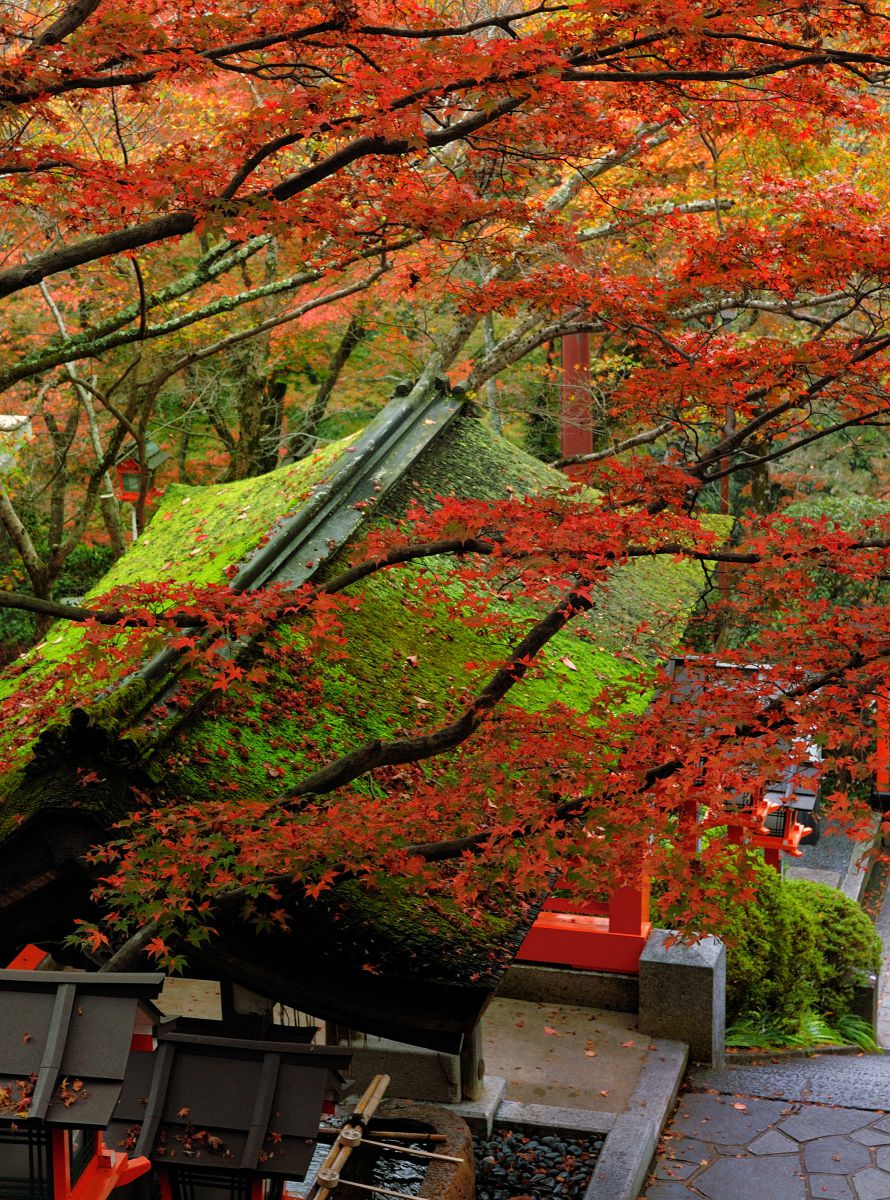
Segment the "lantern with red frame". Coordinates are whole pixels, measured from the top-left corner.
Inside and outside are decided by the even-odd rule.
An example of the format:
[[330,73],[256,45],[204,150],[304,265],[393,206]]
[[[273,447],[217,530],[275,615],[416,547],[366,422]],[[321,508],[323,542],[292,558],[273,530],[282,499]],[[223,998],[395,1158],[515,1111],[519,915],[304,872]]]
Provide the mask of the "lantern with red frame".
[[344,1094],[352,1050],[312,1045],[305,1040],[316,1031],[273,1026],[264,1040],[232,1038],[223,1022],[179,1018],[156,1026],[156,1050],[152,1053],[131,1052],[121,1095],[105,1137],[109,1144],[150,1160],[160,1200],[281,1200],[286,1181],[304,1179],[314,1153],[322,1113]]
[[149,1171],[151,1162],[108,1147],[103,1136],[120,1094],[127,1062],[137,1029],[159,1017],[151,1002],[163,985],[163,975],[110,975],[19,969],[0,970],[0,1197],[21,1200],[105,1200],[114,1189],[128,1185]]
[[[139,463],[133,452],[134,447],[128,447],[125,457],[118,461],[116,468],[121,490],[119,499],[129,503],[135,503],[139,498],[142,479]],[[148,473],[148,483],[147,494],[154,494],[153,479],[158,467],[171,456],[151,440],[145,446],[144,460],[145,468]]]

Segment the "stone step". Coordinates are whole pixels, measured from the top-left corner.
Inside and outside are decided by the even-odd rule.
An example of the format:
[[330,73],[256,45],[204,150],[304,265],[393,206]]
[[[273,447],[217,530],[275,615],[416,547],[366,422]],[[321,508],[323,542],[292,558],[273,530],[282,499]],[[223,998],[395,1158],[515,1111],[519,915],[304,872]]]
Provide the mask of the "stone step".
[[690,1073],[689,1081],[693,1089],[714,1089],[721,1093],[773,1098],[860,1109],[890,1110],[890,1054],[854,1054],[850,1055],[812,1055],[781,1059],[774,1063],[732,1067],[721,1070],[698,1068]]

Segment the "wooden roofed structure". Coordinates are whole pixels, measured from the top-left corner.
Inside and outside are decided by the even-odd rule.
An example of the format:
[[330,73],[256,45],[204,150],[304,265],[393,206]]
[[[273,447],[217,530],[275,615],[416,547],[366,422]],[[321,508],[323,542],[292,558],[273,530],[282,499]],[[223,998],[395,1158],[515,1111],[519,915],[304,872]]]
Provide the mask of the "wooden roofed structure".
[[[333,757],[369,737],[387,737],[403,726],[405,690],[422,695],[434,714],[446,712],[450,683],[479,652],[477,635],[452,624],[443,638],[428,640],[422,662],[405,678],[405,646],[424,638],[429,621],[404,605],[401,580],[390,573],[364,583],[361,614],[345,616],[348,655],[342,662],[318,664],[321,693],[332,705],[295,733],[291,715],[276,708],[276,672],[233,705],[223,696],[180,691],[181,660],[166,633],[132,635],[132,662],[118,676],[81,679],[77,707],[36,706],[23,714],[30,737],[9,730],[0,795],[0,933],[10,954],[26,941],[56,940],[87,907],[90,877],[81,857],[137,806],[137,793],[207,797],[235,784],[246,796],[273,796],[282,789],[278,770],[291,774],[299,768],[301,748]],[[460,398],[439,385],[417,406],[397,397],[365,430],[303,461],[258,479],[211,487],[170,486],[146,533],[95,590],[145,581],[224,582],[239,591],[320,577],[370,522],[401,518],[412,501],[451,495],[493,499],[565,486],[565,477],[483,428]],[[316,903],[301,903],[299,925],[289,932],[258,933],[231,921],[220,936],[189,954],[191,971],[236,982],[353,1028],[454,1053],[477,1018],[535,914],[508,904],[485,923],[472,923],[456,910],[401,895],[395,880],[383,898],[348,882]],[[634,630],[646,621],[659,642],[678,637],[706,582],[699,564],[665,560],[637,562],[614,572],[607,597],[588,621],[588,637],[565,631],[545,650],[537,677],[523,684],[518,702],[534,711],[555,698],[584,712],[603,681],[630,670],[617,656]],[[81,643],[78,627],[60,626],[0,679],[0,697],[56,669]]]

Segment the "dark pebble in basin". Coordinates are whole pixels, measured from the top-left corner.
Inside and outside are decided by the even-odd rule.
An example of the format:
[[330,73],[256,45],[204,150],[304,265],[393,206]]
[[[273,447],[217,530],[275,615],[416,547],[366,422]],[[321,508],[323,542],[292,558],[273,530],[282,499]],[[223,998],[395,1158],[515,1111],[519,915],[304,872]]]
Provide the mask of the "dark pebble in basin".
[[604,1140],[600,1135],[570,1137],[547,1134],[534,1135],[506,1130],[495,1130],[490,1139],[474,1138],[477,1188],[477,1200],[510,1200],[517,1196],[534,1200],[582,1200]]

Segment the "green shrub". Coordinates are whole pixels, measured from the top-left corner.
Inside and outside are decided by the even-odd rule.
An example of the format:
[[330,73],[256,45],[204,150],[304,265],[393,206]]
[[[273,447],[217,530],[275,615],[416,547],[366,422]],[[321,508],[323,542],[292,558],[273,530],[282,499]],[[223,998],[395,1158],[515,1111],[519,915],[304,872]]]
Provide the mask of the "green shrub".
[[730,894],[721,904],[724,918],[721,934],[727,946],[727,1009],[729,1018],[736,1018],[745,1013],[768,1013],[779,1019],[795,1016],[813,1007],[810,964],[817,952],[814,924],[803,905],[791,894],[778,873],[757,855],[755,864],[754,899],[742,905]]
[[816,951],[808,962],[809,981],[816,996],[814,1006],[818,1012],[836,1017],[849,1013],[858,976],[865,972],[878,972],[881,962],[881,942],[872,922],[857,904],[832,887],[807,880],[789,880],[783,885],[791,899],[803,908],[811,923],[816,943]]
[[850,1012],[856,983],[863,974],[880,969],[881,942],[871,922],[859,906],[832,887],[805,880],[784,880],[757,855],[753,855],[754,899],[741,904],[734,895],[727,895],[718,903],[723,915],[719,932],[727,946],[727,1014],[730,1024],[778,1027],[792,1032],[802,1029],[810,1017],[823,1017],[835,1029]]

